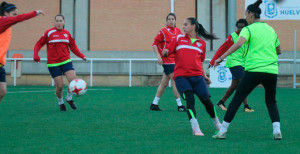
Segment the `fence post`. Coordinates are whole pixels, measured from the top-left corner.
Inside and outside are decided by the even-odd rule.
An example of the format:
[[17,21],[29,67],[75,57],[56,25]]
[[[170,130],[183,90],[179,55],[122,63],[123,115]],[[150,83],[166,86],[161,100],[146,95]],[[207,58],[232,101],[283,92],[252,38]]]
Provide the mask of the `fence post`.
[[296,53],[297,47],[297,30],[295,30],[294,35],[294,60],[293,64],[294,68],[293,66],[294,69],[293,78],[294,85],[293,83],[293,87],[295,90],[297,82],[296,78],[296,74],[297,72],[296,68],[297,64],[296,66],[297,62],[296,64],[297,56],[297,51]]
[[129,63],[129,87],[132,87],[132,82],[131,84],[132,80],[132,61],[130,58]]
[[93,85],[93,61],[91,58],[90,65],[90,87],[94,86]]
[[52,77],[52,84],[50,85],[54,86],[54,79]]
[[16,86],[16,71],[17,67],[16,64],[17,60],[15,58],[14,60],[14,86]]

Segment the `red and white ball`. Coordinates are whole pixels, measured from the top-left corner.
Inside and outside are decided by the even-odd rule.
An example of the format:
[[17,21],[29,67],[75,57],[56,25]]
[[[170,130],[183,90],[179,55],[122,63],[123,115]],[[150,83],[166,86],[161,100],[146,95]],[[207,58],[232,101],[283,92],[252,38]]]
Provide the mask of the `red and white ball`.
[[85,81],[81,79],[75,79],[71,81],[68,87],[69,90],[73,95],[78,96],[84,95],[87,91],[87,85]]

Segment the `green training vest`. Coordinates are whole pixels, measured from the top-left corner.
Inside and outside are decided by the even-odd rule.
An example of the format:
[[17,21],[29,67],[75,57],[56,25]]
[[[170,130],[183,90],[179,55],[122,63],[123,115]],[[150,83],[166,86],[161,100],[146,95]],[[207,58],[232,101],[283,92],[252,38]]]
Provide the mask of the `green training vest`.
[[276,52],[276,47],[280,45],[277,35],[273,28],[267,24],[262,22],[256,22],[244,28],[241,32],[239,36],[242,37],[246,38],[247,42],[245,44],[245,51],[243,56],[245,61],[245,71],[252,72],[260,72],[274,74],[278,74],[278,56]]
[[[225,66],[229,68],[236,66],[243,66],[244,64],[243,54],[244,52],[244,44],[243,46],[233,53],[225,58],[227,59],[226,62]],[[231,36],[235,44],[238,41],[239,37],[237,33],[235,32],[231,34]]]

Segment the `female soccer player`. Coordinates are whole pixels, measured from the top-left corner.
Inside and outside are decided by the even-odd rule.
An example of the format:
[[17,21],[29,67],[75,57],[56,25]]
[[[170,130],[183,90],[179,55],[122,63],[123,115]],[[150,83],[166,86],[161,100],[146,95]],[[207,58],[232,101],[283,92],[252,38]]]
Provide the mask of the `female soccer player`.
[[[243,55],[244,51],[244,47],[243,46],[234,53],[227,57],[226,63],[225,66],[228,67],[232,75],[232,81],[230,86],[226,91],[225,95],[223,97],[217,104],[222,110],[226,111],[225,101],[229,98],[236,89],[244,74],[244,68],[243,66],[244,62]],[[238,41],[239,35],[241,31],[244,27],[249,25],[245,19],[241,19],[236,22],[237,31],[228,36],[228,37],[224,43],[218,50],[210,62],[210,66],[214,65],[216,59],[217,59],[229,49],[232,45]],[[247,112],[254,112],[254,110],[253,110],[249,107],[247,98],[243,101],[244,103],[244,111]]]
[[34,11],[33,11],[29,13],[18,15],[18,10],[15,4],[9,4],[3,1],[0,5],[0,102],[5,95],[7,91],[6,85],[5,70],[3,67],[5,65],[6,61],[6,54],[8,50],[10,44],[11,38],[11,26],[18,23],[32,18],[37,16],[41,14],[44,15],[44,12],[40,10]]
[[245,74],[241,82],[238,86],[237,90],[226,112],[222,126],[218,133],[212,137],[219,139],[225,139],[225,134],[238,109],[242,102],[252,91],[257,85],[262,84],[265,90],[265,101],[273,126],[273,133],[274,139],[278,140],[282,139],[280,127],[280,120],[279,113],[276,102],[276,89],[278,70],[278,55],[281,54],[280,45],[277,35],[273,28],[264,22],[260,22],[260,18],[261,10],[259,6],[262,2],[262,0],[258,0],[253,4],[249,5],[246,10],[246,19],[249,25],[242,30],[238,42],[231,47],[228,51],[215,61],[215,66],[222,62],[226,57],[236,51],[245,44],[245,48],[246,50],[244,54],[245,62]]
[[166,45],[171,42],[172,39],[176,38],[177,35],[181,34],[181,33],[180,29],[176,27],[176,15],[173,13],[169,13],[166,18],[167,26],[167,27],[161,29],[155,38],[155,40],[152,46],[156,55],[158,59],[158,64],[162,65],[164,69],[162,80],[158,88],[154,99],[150,107],[150,110],[158,111],[162,111],[161,110],[158,105],[158,103],[165,89],[168,85],[169,80],[171,79],[172,86],[173,92],[174,95],[178,106],[178,111],[186,111],[185,106],[183,106],[174,81],[172,78],[173,78],[174,66],[175,66],[174,55],[170,55],[167,57],[163,57],[162,54],[162,50],[165,49]]
[[[56,86],[56,94],[58,101],[59,107],[61,111],[66,111],[66,107],[63,100],[63,88],[64,84],[62,75],[65,75],[69,83],[76,78],[76,74],[73,67],[72,62],[70,58],[70,54],[69,47],[73,53],[77,56],[81,58],[86,62],[86,56],[81,53],[78,48],[76,44],[69,31],[65,30],[64,27],[65,23],[64,16],[59,14],[55,16],[55,27],[50,29],[46,31],[36,44],[34,48],[34,61],[39,62],[40,58],[38,54],[39,50],[47,43],[47,56],[48,60],[47,63],[48,69],[51,75],[55,82]],[[76,105],[72,99],[72,93],[68,91],[67,93],[66,102],[69,103],[72,109],[77,109]]]
[[175,54],[175,64],[174,78],[178,91],[187,104],[187,112],[193,131],[193,135],[202,136],[204,135],[200,129],[196,116],[195,103],[194,94],[196,94],[205,107],[207,112],[213,120],[213,123],[218,131],[221,126],[219,121],[213,104],[210,99],[210,96],[207,85],[211,83],[211,80],[207,77],[204,69],[202,63],[205,59],[206,49],[206,43],[200,37],[207,39],[217,39],[213,34],[209,34],[203,27],[201,24],[199,24],[195,18],[188,18],[184,21],[183,28],[185,35],[178,35],[167,48],[163,52],[164,55],[170,55]]

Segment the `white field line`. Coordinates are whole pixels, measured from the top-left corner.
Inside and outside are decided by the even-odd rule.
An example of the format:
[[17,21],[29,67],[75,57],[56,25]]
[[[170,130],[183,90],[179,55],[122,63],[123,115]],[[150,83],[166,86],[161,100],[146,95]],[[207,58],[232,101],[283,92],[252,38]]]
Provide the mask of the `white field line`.
[[[55,90],[42,90],[40,91],[19,91],[7,92],[7,94],[10,93],[44,93],[51,92],[55,92]],[[111,89],[88,89],[88,91],[109,91],[113,89]],[[68,90],[64,90],[62,91],[66,91]]]

